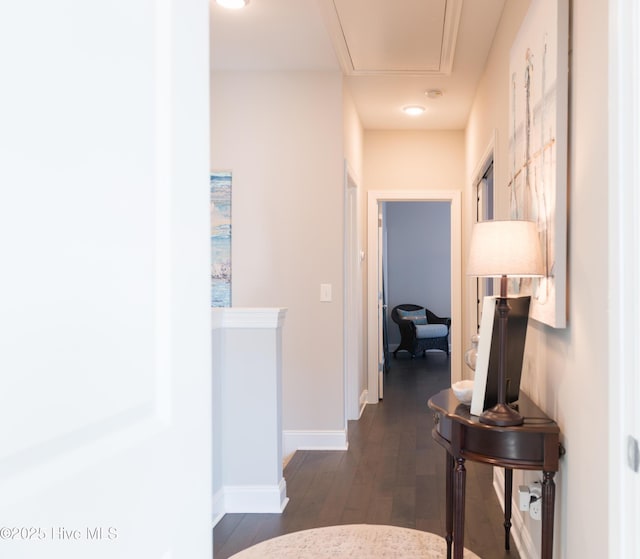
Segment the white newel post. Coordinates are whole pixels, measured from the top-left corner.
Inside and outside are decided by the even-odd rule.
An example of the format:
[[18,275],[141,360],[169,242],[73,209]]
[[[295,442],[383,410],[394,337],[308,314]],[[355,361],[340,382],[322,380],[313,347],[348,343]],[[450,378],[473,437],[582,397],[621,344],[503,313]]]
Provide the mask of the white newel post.
[[283,473],[282,428],[281,336],[286,308],[213,308],[212,313],[213,384],[213,435],[214,439],[213,506],[215,523],[224,513],[281,513],[288,501]]

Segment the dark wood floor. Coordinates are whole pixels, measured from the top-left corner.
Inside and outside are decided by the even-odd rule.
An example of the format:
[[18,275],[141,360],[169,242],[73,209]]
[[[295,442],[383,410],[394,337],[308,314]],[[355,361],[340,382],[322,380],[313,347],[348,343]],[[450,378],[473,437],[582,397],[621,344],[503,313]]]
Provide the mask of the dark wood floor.
[[[214,528],[214,559],[224,559],[243,549],[266,539],[299,530],[332,525],[361,523],[394,525],[428,531],[444,536],[444,514],[445,452],[431,438],[432,416],[426,404],[429,397],[450,385],[449,358],[442,352],[428,352],[426,357],[412,360],[401,354],[391,361],[391,369],[386,376],[383,402],[367,406],[360,420],[349,422],[349,451],[297,451],[286,467],[284,474],[290,501],[283,514],[226,514]],[[512,540],[510,553],[505,551],[502,512],[492,486],[492,467],[467,462],[467,481],[465,546],[484,559],[519,559]]]

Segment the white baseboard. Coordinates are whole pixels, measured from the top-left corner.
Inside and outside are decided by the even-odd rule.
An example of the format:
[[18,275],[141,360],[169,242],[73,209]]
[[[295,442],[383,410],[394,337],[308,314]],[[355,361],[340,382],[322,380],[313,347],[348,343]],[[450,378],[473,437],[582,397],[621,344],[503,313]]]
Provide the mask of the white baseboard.
[[298,450],[348,450],[348,445],[347,434],[345,430],[309,431],[304,430],[289,430],[283,432],[283,455],[287,455]]
[[359,419],[361,418],[365,408],[368,402],[367,403],[368,393],[368,389],[365,388],[362,393],[359,400],[360,406],[360,410],[358,418]]
[[[512,525],[511,532],[515,544],[521,559],[539,559],[539,555],[530,533],[525,525],[521,511],[519,510],[517,502],[512,500]],[[504,470],[500,468],[494,468],[493,479],[493,486],[498,498],[503,511],[505,506],[504,499]]]
[[213,495],[212,504],[212,528],[221,520],[225,513],[224,504],[224,492],[222,488]]
[[278,485],[234,486],[224,486],[222,490],[224,501],[224,513],[281,513],[286,506],[289,500],[286,496],[286,482],[283,477]]

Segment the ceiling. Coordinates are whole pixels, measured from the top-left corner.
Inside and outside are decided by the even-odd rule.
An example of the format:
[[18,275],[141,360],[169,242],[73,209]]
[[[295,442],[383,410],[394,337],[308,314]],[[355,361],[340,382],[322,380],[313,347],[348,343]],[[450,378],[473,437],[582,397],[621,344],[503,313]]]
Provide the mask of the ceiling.
[[[365,129],[464,129],[479,79],[482,74],[505,1],[504,0],[253,0],[242,10],[225,10],[211,1],[211,71],[313,71],[342,70]],[[418,117],[409,117],[401,111],[406,105],[422,105],[427,111]],[[425,92],[435,89],[443,91],[442,97],[430,98]]]

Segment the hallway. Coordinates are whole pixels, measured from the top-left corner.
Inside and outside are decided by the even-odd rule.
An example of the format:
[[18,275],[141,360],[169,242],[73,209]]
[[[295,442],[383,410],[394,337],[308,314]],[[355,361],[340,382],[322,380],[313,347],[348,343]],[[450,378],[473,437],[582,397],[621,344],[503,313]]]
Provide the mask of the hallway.
[[[284,474],[290,501],[283,514],[227,514],[214,528],[214,559],[224,559],[249,546],[266,539],[290,532],[329,525],[366,523],[395,525],[432,532],[444,536],[444,515],[445,453],[431,438],[432,416],[426,405],[427,399],[450,384],[450,359],[442,352],[428,352],[425,358],[409,359],[406,353],[399,353],[397,359],[391,359],[391,368],[385,379],[384,400],[377,405],[367,406],[360,420],[349,422],[349,451],[297,451],[287,465]],[[510,553],[503,550],[504,535],[502,513],[492,486],[492,467],[467,462],[466,546],[484,559],[518,559],[518,554],[512,541]]]

